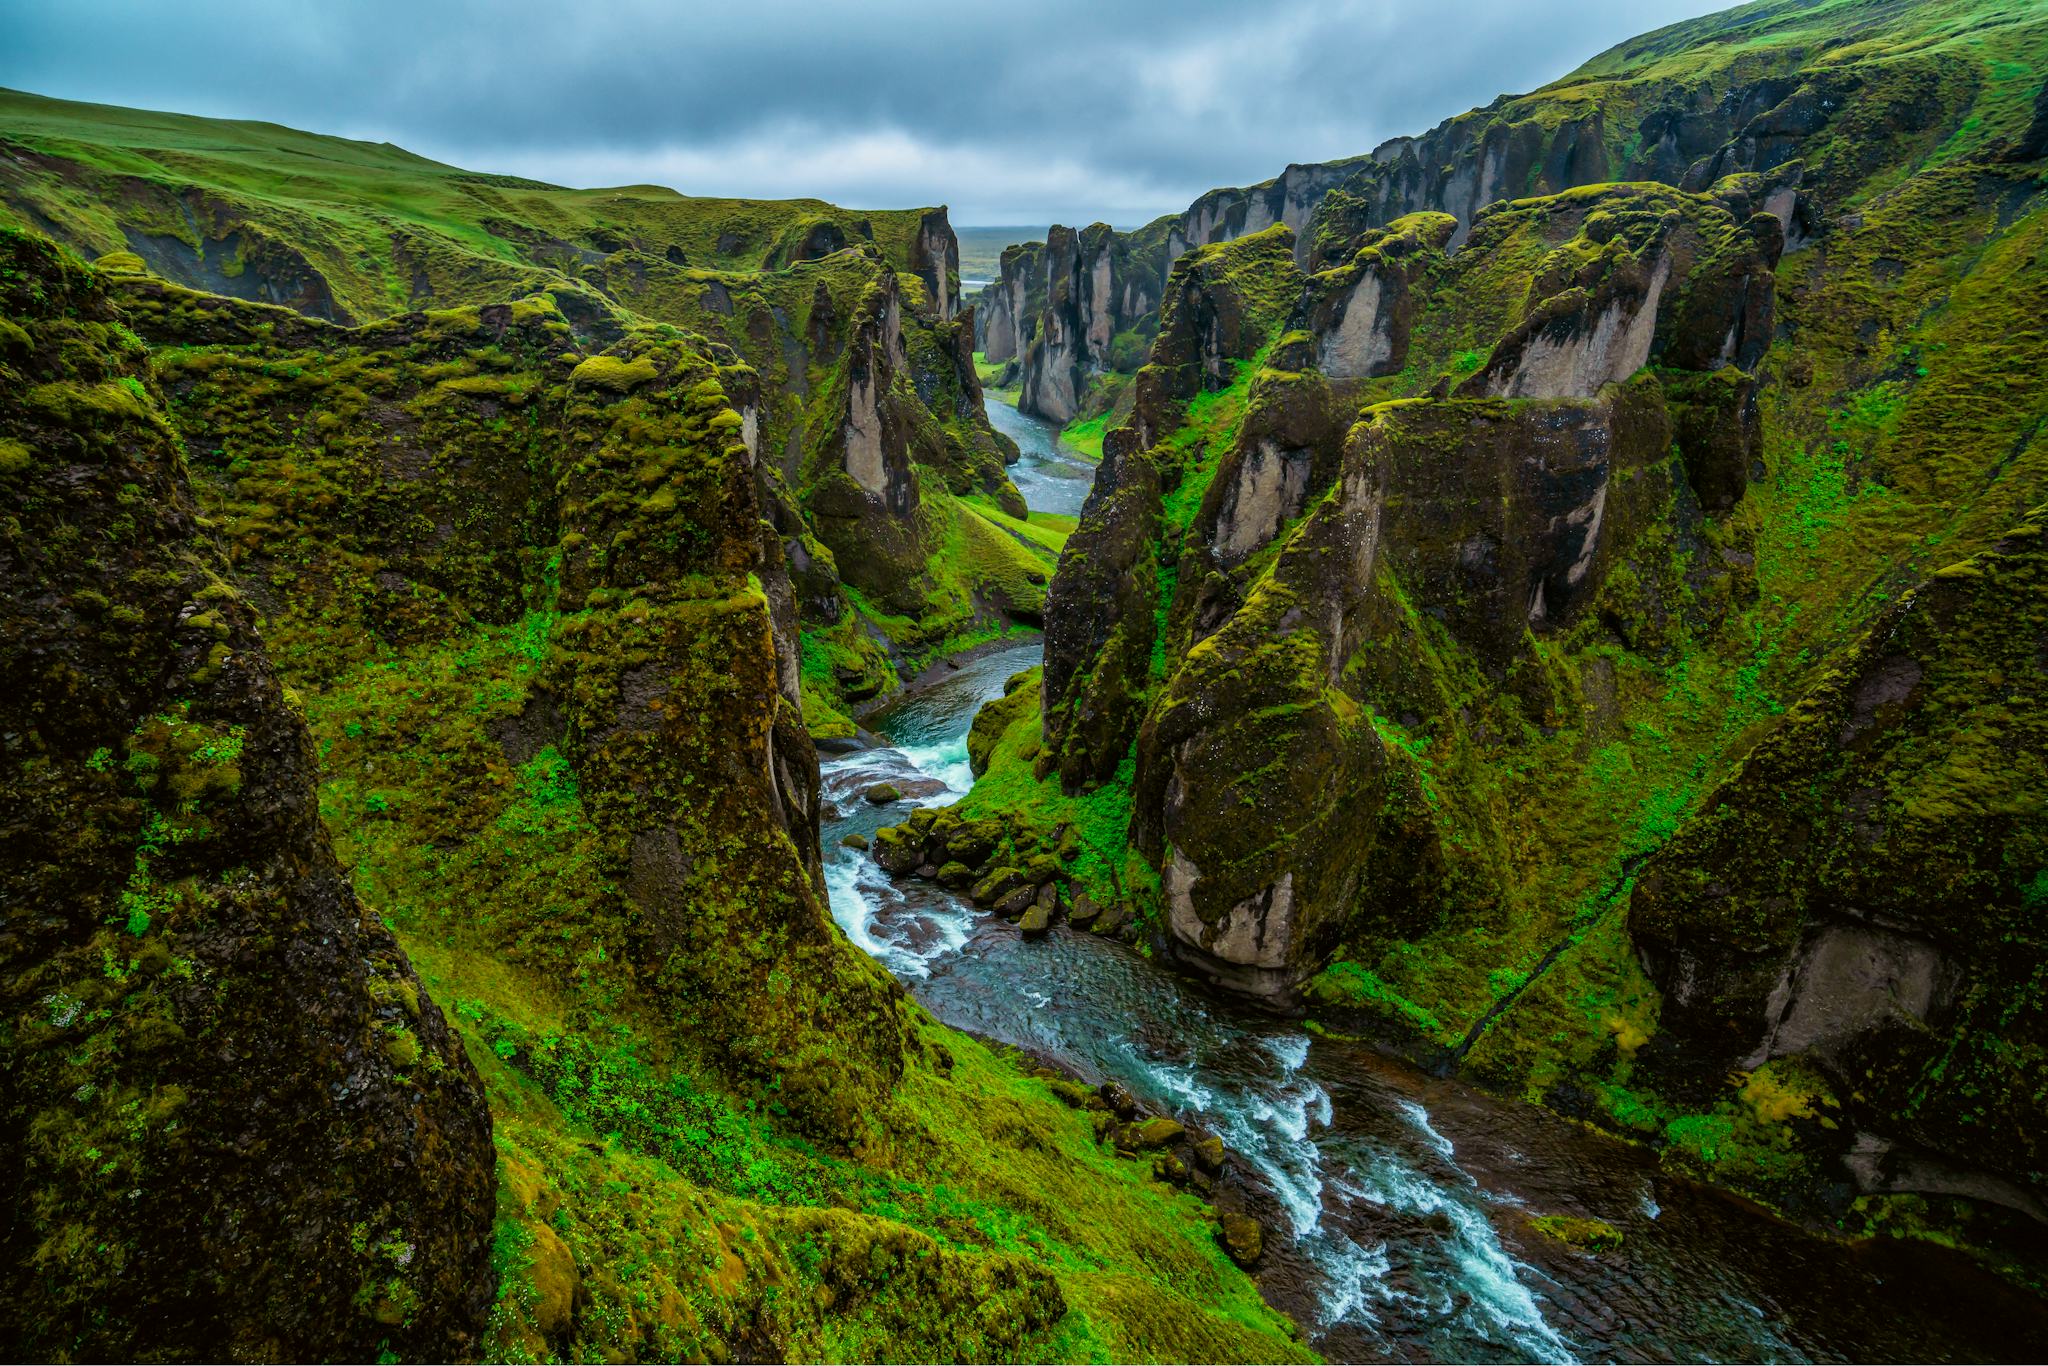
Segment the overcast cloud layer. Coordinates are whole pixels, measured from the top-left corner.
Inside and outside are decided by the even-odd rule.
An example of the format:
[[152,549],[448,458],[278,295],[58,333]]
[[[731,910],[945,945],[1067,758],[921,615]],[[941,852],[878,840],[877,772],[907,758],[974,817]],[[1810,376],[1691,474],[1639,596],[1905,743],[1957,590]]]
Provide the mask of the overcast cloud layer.
[[860,208],[949,203],[955,224],[1138,223],[1181,208],[1209,187],[1260,182],[1292,163],[1355,155],[1509,91],[1530,90],[1633,34],[1722,7],[1725,0],[1352,0],[1037,0],[986,7],[897,0],[547,3],[530,0],[95,0],[0,0],[0,85],[61,97],[276,123],[397,144],[453,164],[583,187],[648,182],[706,195],[825,198]]

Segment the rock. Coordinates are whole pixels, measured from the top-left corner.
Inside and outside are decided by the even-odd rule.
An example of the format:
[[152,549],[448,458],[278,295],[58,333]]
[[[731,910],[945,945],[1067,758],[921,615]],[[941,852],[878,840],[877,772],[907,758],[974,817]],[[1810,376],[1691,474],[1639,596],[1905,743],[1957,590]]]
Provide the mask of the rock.
[[[321,821],[314,738],[263,636],[272,623],[234,584],[232,564],[205,522],[152,370],[95,273],[34,233],[0,232],[0,470],[8,529],[0,539],[0,905],[0,991],[9,1021],[0,1034],[7,1237],[0,1244],[0,1353],[15,1359],[373,1359],[384,1342],[404,1358],[465,1359],[478,1355],[497,1276],[489,1258],[496,1183],[490,1109],[463,1043],[375,908],[360,901]],[[121,396],[69,412],[48,397],[91,388]]]
[[971,899],[979,906],[992,906],[1008,892],[1025,884],[1022,871],[1014,867],[1005,866],[989,872],[973,884]]
[[1093,924],[1092,932],[1105,935],[1113,935],[1119,932],[1129,918],[1126,908],[1120,903],[1113,903],[1101,909]]
[[1016,920],[1034,905],[1032,890],[1028,887],[1017,887],[1003,894],[994,904],[994,910],[1007,919]]
[[1529,1219],[1530,1226],[1543,1235],[1561,1243],[1595,1252],[1612,1250],[1621,1246],[1624,1240],[1623,1232],[1600,1219],[1562,1215],[1544,1215]]
[[913,872],[913,876],[928,881],[936,879],[939,871],[939,865],[932,863],[922,863]]
[[1113,1081],[1102,1084],[1098,1089],[1098,1094],[1117,1118],[1126,1121],[1135,1120],[1141,1112],[1139,1104],[1135,1097],[1122,1083]]
[[1049,882],[1037,888],[1034,895],[1034,903],[1046,910],[1048,914],[1056,918],[1058,913],[1060,890],[1058,884]]
[[1092,924],[1101,913],[1101,908],[1091,897],[1084,893],[1073,898],[1067,913],[1069,922],[1079,928],[1085,928]]
[[1259,1261],[1263,1250],[1263,1231],[1258,1221],[1242,1213],[1224,1212],[1219,1217],[1219,1240],[1225,1251],[1238,1266],[1249,1269]]
[[841,847],[863,850],[869,849],[870,841],[868,837],[857,832],[849,832],[840,838],[839,843]]
[[1177,1141],[1188,1132],[1188,1126],[1175,1118],[1168,1118],[1163,1114],[1156,1114],[1144,1122],[1130,1126],[1130,1144],[1141,1149],[1154,1149]]
[[1027,938],[1041,937],[1049,931],[1051,920],[1049,913],[1042,907],[1034,904],[1027,908],[1018,920],[1018,927]]
[[942,808],[924,807],[911,812],[907,818],[905,823],[921,837],[929,833],[942,813]]
[[923,842],[903,826],[878,829],[869,845],[872,857],[876,864],[892,875],[900,875],[918,867],[924,858]]
[[527,1253],[530,1263],[527,1274],[534,1293],[532,1311],[534,1326],[545,1339],[558,1339],[570,1331],[575,1299],[581,1284],[580,1272],[569,1249],[553,1228],[543,1221],[534,1220],[521,1224],[530,1231],[534,1241]]
[[1190,1180],[1191,1174],[1188,1168],[1178,1156],[1169,1153],[1156,1158],[1153,1165],[1153,1174],[1155,1179],[1177,1186],[1186,1186]]
[[862,794],[865,800],[874,805],[883,805],[900,800],[903,794],[900,788],[892,782],[881,782],[869,786],[863,790]]
[[961,862],[951,861],[937,868],[934,879],[947,889],[957,891],[969,888],[975,881],[975,871]]
[[1042,884],[1051,882],[1063,876],[1063,870],[1057,859],[1047,854],[1039,853],[1026,859],[1023,866],[1026,875],[1033,884]]
[[1190,1149],[1193,1160],[1199,1169],[1212,1174],[1220,1172],[1227,1151],[1220,1136],[1210,1135],[1193,1142]]
[[844,819],[844,812],[833,803],[825,802],[820,805],[820,822],[829,823]]
[[971,821],[964,821],[952,827],[944,833],[944,851],[949,859],[966,864],[978,866],[985,862],[999,845],[1002,833],[1001,823],[993,818]]
[[1094,1097],[1094,1093],[1078,1083],[1065,1078],[1048,1079],[1048,1087],[1056,1097],[1071,1108],[1078,1109],[1088,1108],[1089,1103]]

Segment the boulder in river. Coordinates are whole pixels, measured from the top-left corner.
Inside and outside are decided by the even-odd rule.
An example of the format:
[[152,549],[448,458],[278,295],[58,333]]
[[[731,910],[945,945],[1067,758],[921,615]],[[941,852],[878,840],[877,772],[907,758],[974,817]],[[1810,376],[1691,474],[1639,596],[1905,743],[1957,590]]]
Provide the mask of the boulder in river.
[[843,847],[861,850],[867,850],[871,845],[868,837],[858,832],[850,832],[840,837],[839,844]]
[[902,799],[903,792],[894,782],[879,782],[865,788],[862,795],[870,804],[885,805]]
[[1220,1215],[1219,1240],[1226,1252],[1238,1266],[1248,1269],[1259,1261],[1263,1250],[1263,1232],[1258,1220],[1240,1213],[1226,1212]]
[[924,858],[923,841],[907,831],[904,827],[883,827],[875,833],[871,847],[872,857],[877,864],[892,875],[900,875],[918,868]]
[[1018,927],[1027,938],[1041,937],[1048,932],[1051,924],[1050,915],[1044,907],[1033,904],[1024,911],[1018,922]]
[[1571,1246],[1595,1252],[1607,1251],[1619,1247],[1623,1241],[1624,1234],[1611,1224],[1599,1219],[1564,1215],[1542,1215],[1529,1220],[1532,1228],[1547,1237]]
[[1099,1094],[1112,1113],[1122,1120],[1128,1121],[1136,1119],[1140,1112],[1139,1103],[1133,1094],[1121,1083],[1112,1081],[1103,1084],[1099,1089]]
[[1030,889],[1020,869],[1013,866],[1005,866],[991,870],[974,882],[971,892],[971,898],[977,906],[991,906],[1013,889]]
[[1139,1151],[1165,1148],[1185,1136],[1185,1127],[1179,1122],[1167,1116],[1155,1116],[1127,1128],[1122,1138],[1132,1148]]

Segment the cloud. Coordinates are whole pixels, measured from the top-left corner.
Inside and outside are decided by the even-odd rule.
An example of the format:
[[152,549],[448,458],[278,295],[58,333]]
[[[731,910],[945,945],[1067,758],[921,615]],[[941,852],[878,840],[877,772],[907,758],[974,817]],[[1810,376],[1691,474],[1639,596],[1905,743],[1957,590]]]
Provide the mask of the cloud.
[[395,143],[455,164],[584,186],[651,181],[696,194],[826,198],[863,207],[948,202],[960,223],[1136,222],[1183,207],[1206,188],[1264,180],[1290,163],[1358,154],[1390,136],[1421,131],[1502,91],[1533,88],[1637,31],[1717,8],[1712,0],[1466,0],[1454,9],[1432,0],[1173,0],[1172,4],[1047,0],[1027,6],[937,6],[893,0],[830,4],[775,0],[723,5],[636,0],[570,7],[536,0],[334,0],[314,7],[261,0],[104,0],[96,5],[0,0],[0,84],[58,96],[279,123]]

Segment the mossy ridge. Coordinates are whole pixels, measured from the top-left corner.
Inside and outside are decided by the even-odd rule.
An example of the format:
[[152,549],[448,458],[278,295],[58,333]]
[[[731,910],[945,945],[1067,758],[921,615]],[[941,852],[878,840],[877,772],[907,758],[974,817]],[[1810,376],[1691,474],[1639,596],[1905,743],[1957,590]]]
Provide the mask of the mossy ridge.
[[476,1350],[489,1298],[489,1119],[473,1070],[406,957],[336,863],[314,811],[314,759],[296,702],[194,501],[182,450],[141,344],[94,273],[42,238],[0,229],[0,426],[10,451],[5,613],[10,757],[1,778],[11,825],[0,870],[8,904],[44,908],[33,935],[13,938],[5,958],[7,1087],[0,1130],[18,1239],[5,1268],[5,1339],[33,1355],[463,1356]]
[[[1450,214],[1469,229],[1491,204],[1610,183],[1656,181],[1697,191],[1739,170],[1787,176],[1802,194],[1791,210],[1794,226],[1816,227],[1821,209],[1861,206],[1920,170],[1979,161],[2031,133],[2039,87],[2045,20],[2026,0],[1831,0],[1794,6],[1759,0],[1619,43],[1555,82],[1454,116],[1418,135],[1390,139],[1367,155],[1296,167],[1257,185],[1210,190],[1183,211],[1114,241],[1136,272],[1163,275],[1180,252],[1288,222],[1298,225],[1303,263],[1320,268],[1349,256],[1359,236],[1419,211]],[[1018,337],[1049,324],[1043,291],[1028,297]],[[981,295],[985,308],[1006,280]],[[1139,341],[1152,341],[1141,319]]]
[[[910,461],[954,494],[982,493],[1025,515],[1003,467],[1016,453],[987,423],[971,361],[971,323],[957,311],[957,248],[942,209],[857,213],[814,201],[695,200],[652,187],[577,192],[442,166],[400,151],[275,128],[74,104],[10,92],[0,95],[23,155],[7,165],[5,203],[89,255],[112,252],[123,268],[345,324],[449,306],[472,309],[523,295],[551,298],[582,345],[598,350],[633,332],[679,327],[708,339],[721,366],[749,365],[757,378],[727,383],[751,447],[782,472],[770,509],[792,548],[821,528],[819,470],[812,457],[834,458],[842,443],[846,357],[865,299],[881,285],[900,298],[908,375],[892,378],[895,437],[907,443]],[[930,574],[924,543],[900,547],[903,571],[888,580],[922,584],[929,602],[907,592],[887,617],[1000,616],[1004,608],[952,594],[949,573]],[[800,585],[804,615],[829,630],[850,607],[821,568]],[[845,715],[853,699],[813,686],[819,715]],[[212,306],[162,291],[167,308],[192,316]],[[498,381],[471,375],[450,381],[483,392]],[[591,377],[611,365],[593,357]]]
[[[66,245],[90,258],[143,245],[166,275],[181,268],[251,298],[306,305],[337,321],[376,319],[419,307],[490,303],[554,281],[587,277],[596,283],[649,262],[676,269],[769,270],[852,246],[871,243],[895,267],[957,292],[957,261],[934,261],[928,238],[944,218],[939,210],[851,211],[815,200],[763,201],[693,198],[651,185],[580,191],[449,167],[384,144],[369,144],[260,124],[85,104],[0,91],[9,138],[25,154],[5,172],[9,213],[58,231]],[[248,268],[252,253],[271,252],[275,275]]]

